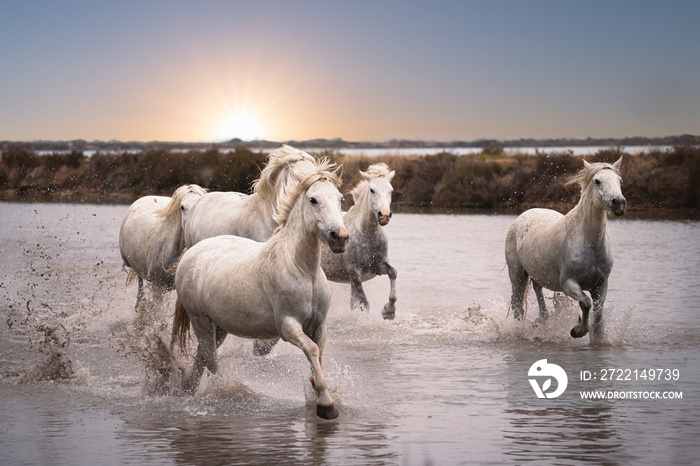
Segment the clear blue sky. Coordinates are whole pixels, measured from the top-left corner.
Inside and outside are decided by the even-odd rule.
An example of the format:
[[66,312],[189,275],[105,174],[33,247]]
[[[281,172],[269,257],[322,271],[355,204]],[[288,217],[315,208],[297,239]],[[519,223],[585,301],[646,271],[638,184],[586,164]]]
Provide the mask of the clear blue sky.
[[279,140],[341,137],[348,140],[384,140],[393,138],[454,139],[659,136],[685,133],[700,134],[700,0],[598,0],[388,1],[150,1],[5,1],[0,16],[0,140],[87,139],[214,141],[235,137]]

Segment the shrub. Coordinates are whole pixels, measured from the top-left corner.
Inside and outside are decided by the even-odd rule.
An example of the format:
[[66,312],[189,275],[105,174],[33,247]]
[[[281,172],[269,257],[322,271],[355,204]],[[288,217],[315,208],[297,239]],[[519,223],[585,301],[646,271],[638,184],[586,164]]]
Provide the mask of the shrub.
[[18,168],[27,170],[34,167],[38,166],[40,162],[40,159],[36,152],[27,149],[22,146],[11,146],[11,147],[3,151],[1,161],[9,168]]

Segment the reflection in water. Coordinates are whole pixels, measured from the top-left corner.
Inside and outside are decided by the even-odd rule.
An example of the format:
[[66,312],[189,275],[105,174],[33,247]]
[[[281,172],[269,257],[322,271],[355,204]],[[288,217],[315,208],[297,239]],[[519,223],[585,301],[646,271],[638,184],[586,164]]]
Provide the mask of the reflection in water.
[[207,464],[331,464],[346,462],[362,464],[397,464],[398,455],[384,434],[388,426],[380,424],[343,423],[318,419],[313,409],[306,409],[306,415],[298,409],[282,409],[278,416],[268,415],[251,418],[237,415],[223,416],[182,417],[176,413],[160,413],[155,421],[152,416],[128,418],[116,436],[127,445],[134,445],[134,458],[148,458],[149,449],[160,458],[167,456],[177,463],[198,464],[206,457]]
[[624,449],[623,440],[614,427],[625,420],[624,413],[616,412],[611,405],[606,406],[582,407],[558,407],[541,409],[535,408],[508,409],[505,411],[511,422],[511,427],[504,430],[504,438],[510,441],[504,454],[516,461],[534,461],[569,460],[590,462],[598,464],[616,464],[605,460]]

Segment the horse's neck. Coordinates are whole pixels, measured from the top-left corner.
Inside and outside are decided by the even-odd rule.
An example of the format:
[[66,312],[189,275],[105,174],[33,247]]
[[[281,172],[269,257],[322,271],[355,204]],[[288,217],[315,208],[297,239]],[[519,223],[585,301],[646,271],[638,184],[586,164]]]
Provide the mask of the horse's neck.
[[362,230],[377,229],[380,227],[377,217],[370,207],[367,194],[365,192],[347,212],[344,217],[345,221],[347,227],[355,227]]
[[307,230],[301,218],[299,205],[292,209],[285,225],[270,241],[275,240],[271,247],[282,249],[284,254],[285,259],[289,264],[313,277],[320,267],[321,255],[321,243],[318,234],[315,230]]
[[569,226],[580,231],[582,236],[583,241],[587,244],[595,246],[600,246],[606,241],[607,219],[607,212],[603,209],[595,205],[592,198],[587,193],[583,193],[578,205],[569,213]]

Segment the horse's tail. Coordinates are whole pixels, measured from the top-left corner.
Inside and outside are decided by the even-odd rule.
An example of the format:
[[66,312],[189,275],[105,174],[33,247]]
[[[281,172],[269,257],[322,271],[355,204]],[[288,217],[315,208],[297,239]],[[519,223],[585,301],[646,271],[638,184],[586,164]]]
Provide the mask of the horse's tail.
[[164,250],[161,256],[161,262],[162,270],[166,273],[170,275],[175,275],[179,262],[182,258],[185,253],[189,248],[185,247],[177,258],[173,262],[170,266],[166,267],[164,260]]
[[180,353],[187,356],[187,343],[189,339],[190,319],[187,311],[182,304],[179,296],[176,301],[175,311],[173,323],[171,343],[171,351],[172,351],[176,342],[176,340],[180,347]]
[[131,285],[138,276],[138,274],[129,266],[125,263],[122,265],[122,269],[126,274],[127,272],[126,285],[127,287]]

